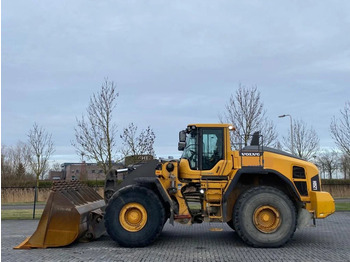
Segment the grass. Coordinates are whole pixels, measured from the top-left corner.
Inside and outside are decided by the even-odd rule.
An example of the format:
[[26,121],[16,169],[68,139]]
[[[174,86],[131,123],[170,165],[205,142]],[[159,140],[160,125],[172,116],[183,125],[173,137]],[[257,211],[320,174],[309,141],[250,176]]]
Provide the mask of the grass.
[[[27,206],[33,206],[33,202],[14,202],[12,203],[3,203],[0,205],[5,206],[16,206],[20,205]],[[35,203],[37,204],[35,205],[45,204],[47,203],[43,201],[39,201]]]
[[336,211],[350,211],[350,202],[343,202],[341,203],[335,203]]
[[[33,219],[33,209],[19,209],[17,210],[11,209],[9,210],[1,210],[1,220],[12,220],[29,219]],[[42,209],[39,209],[35,211],[35,219],[40,219],[41,216],[43,211]]]

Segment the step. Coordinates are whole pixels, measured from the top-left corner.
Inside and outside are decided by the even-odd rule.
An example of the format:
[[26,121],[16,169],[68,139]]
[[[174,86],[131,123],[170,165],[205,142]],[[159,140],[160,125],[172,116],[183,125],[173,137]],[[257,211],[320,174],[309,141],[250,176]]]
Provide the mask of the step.
[[192,218],[191,215],[176,215],[175,214],[174,219],[191,219]]
[[222,219],[222,216],[209,216],[209,218],[216,219]]
[[218,204],[208,203],[208,206],[212,207],[215,206],[220,207],[221,205],[222,204]]

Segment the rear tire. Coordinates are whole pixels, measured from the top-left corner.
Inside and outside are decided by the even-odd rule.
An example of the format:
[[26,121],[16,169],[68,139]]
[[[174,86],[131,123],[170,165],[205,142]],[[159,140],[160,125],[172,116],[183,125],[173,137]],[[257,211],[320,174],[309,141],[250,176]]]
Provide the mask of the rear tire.
[[134,185],[130,185],[116,192],[110,200],[106,208],[105,219],[105,226],[110,237],[120,245],[126,247],[143,247],[149,245],[160,235],[165,221],[165,210],[158,196],[151,190],[145,187]]
[[234,217],[234,226],[236,231],[243,241],[252,246],[257,247],[280,247],[289,241],[292,237],[296,228],[296,210],[292,201],[281,191],[272,187],[262,186],[249,189],[240,196],[235,205],[233,217]]

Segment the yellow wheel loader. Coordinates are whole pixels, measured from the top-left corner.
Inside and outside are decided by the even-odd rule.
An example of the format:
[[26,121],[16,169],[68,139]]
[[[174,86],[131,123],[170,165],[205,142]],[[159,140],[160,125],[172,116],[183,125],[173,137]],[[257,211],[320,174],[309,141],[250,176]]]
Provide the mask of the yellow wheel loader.
[[[310,223],[311,219],[324,218],[335,212],[334,201],[330,194],[322,191],[318,170],[315,165],[282,151],[261,146],[258,133],[252,139],[252,144],[239,150],[231,150],[230,133],[234,131],[233,127],[227,124],[190,124],[185,130],[180,132],[178,149],[184,152],[179,160],[150,162],[130,173],[126,180],[117,189],[109,200],[105,212],[105,223],[106,229],[111,238],[122,246],[131,247],[148,246],[158,237],[167,218],[171,224],[175,222],[187,225],[205,222],[225,222],[249,245],[256,247],[280,247],[291,239],[297,227]],[[106,181],[106,185],[114,180],[109,176]]]
[[[106,206],[103,217],[98,221],[80,219],[82,231],[75,232],[76,238],[84,234],[93,238],[98,235],[93,230],[87,231],[86,228],[99,228],[103,218],[106,230],[112,239],[122,246],[129,247],[142,247],[151,244],[159,236],[166,221],[172,224],[176,222],[186,225],[205,222],[216,222],[227,223],[246,244],[256,247],[280,247],[291,239],[297,227],[302,227],[319,218],[325,218],[335,211],[334,201],[330,194],[322,191],[318,170],[315,165],[282,151],[262,146],[259,134],[254,135],[250,146],[245,146],[238,150],[231,150],[230,134],[235,128],[228,124],[189,124],[187,128],[179,133],[178,149],[184,152],[179,160],[159,161],[155,160],[141,166],[129,173],[119,186],[116,181],[117,171],[110,172],[106,178],[105,191]],[[104,210],[104,206],[98,207],[100,200],[96,199],[84,209],[90,213],[100,214]],[[37,233],[41,236],[46,236],[45,233]],[[60,233],[57,229],[57,238]],[[51,206],[56,206],[54,201]]]

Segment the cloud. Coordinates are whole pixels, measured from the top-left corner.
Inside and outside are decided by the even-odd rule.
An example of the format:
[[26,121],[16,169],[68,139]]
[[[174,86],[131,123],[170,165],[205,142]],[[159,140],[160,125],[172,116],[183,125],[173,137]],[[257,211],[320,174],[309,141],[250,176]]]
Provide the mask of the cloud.
[[164,153],[172,144],[176,150],[178,131],[191,122],[216,122],[229,97],[241,83],[248,86],[256,84],[261,92],[266,109],[282,134],[287,131],[288,125],[275,117],[288,112],[296,118],[303,118],[313,125],[323,141],[329,141],[329,118],[339,112],[349,95],[350,15],[350,3],[307,2],[253,1],[239,3],[232,1],[105,1],[101,2],[71,1],[17,1],[2,2],[2,143],[9,144],[26,139],[26,133],[34,122],[44,125],[53,134],[59,146],[69,151],[69,141],[74,138],[75,117],[85,112],[91,94],[98,90],[105,77],[116,82],[120,93],[115,118],[120,130],[130,122],[134,122],[142,128],[150,125],[155,129],[157,137],[156,146]]

